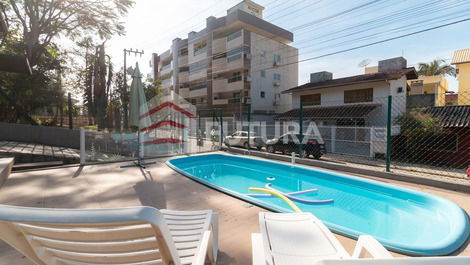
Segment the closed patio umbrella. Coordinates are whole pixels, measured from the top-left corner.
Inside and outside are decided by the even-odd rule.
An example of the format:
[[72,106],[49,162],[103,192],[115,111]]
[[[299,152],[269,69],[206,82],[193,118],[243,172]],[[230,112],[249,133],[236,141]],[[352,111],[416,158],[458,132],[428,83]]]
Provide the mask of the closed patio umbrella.
[[130,89],[130,104],[129,125],[133,127],[137,128],[138,144],[138,160],[136,166],[144,167],[144,165],[151,163],[143,163],[142,160],[144,156],[144,152],[142,136],[141,130],[146,127],[150,126],[151,122],[149,115],[145,115],[149,112],[147,102],[145,95],[141,78],[142,78],[139,68],[137,63],[132,76],[132,81]]
[[142,81],[142,76],[140,72],[138,64],[137,63],[132,76],[132,81],[130,89],[130,113],[129,122],[130,126],[136,127],[140,130],[150,125],[150,119],[148,115],[142,118],[140,117],[148,112],[148,107],[147,102],[144,91]]

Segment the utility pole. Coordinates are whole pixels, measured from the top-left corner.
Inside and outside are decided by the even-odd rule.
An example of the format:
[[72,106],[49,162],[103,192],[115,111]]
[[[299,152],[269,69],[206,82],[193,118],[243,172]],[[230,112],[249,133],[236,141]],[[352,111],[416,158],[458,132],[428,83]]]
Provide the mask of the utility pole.
[[[124,54],[124,66],[123,71],[124,85],[124,89],[126,93],[128,92],[127,87],[127,66],[126,62],[127,56],[128,54],[130,56],[132,54],[135,56],[140,55],[141,57],[144,53],[144,50],[140,51],[138,49],[134,50],[132,48],[130,49],[125,49],[123,50]],[[124,105],[123,103],[123,108],[124,116],[123,114],[124,129],[128,129],[128,103],[127,101]]]

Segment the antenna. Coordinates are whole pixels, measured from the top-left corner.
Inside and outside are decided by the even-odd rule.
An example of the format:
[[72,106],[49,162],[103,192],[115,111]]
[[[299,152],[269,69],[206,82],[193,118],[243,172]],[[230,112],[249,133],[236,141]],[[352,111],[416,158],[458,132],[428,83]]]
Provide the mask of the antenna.
[[369,58],[362,60],[358,65],[358,67],[366,67],[371,63],[371,59]]

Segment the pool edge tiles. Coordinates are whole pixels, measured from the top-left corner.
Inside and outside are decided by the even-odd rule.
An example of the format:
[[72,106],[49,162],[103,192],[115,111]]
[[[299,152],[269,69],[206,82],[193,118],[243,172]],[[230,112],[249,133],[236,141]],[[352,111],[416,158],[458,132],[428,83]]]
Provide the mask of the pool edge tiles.
[[[179,173],[209,187],[272,211],[281,212],[288,212],[284,206],[278,206],[249,196],[236,190],[235,186],[229,187],[216,184],[198,176],[197,172],[193,175],[188,168],[196,166],[202,167],[221,159],[224,163],[236,165],[247,163],[257,166],[265,166],[278,169],[287,170],[294,173],[311,174],[311,178],[318,180],[320,175],[332,182],[336,182],[359,187],[364,190],[373,189],[373,193],[389,193],[410,205],[408,201],[421,203],[423,209],[427,209],[433,213],[443,215],[447,225],[444,229],[448,229],[445,238],[437,242],[430,242],[426,244],[419,245],[411,243],[404,244],[398,240],[383,238],[373,233],[365,233],[334,222],[326,220],[316,214],[332,231],[349,237],[356,238],[363,234],[369,234],[376,237],[387,248],[404,254],[421,256],[436,255],[448,255],[459,249],[468,239],[470,232],[469,220],[466,212],[453,202],[438,196],[396,186],[378,181],[310,167],[269,160],[222,154],[204,154],[185,157],[179,157],[168,160],[166,164]],[[266,176],[271,176],[271,172],[266,171]],[[399,196],[406,196],[406,201]],[[253,176],[239,176],[250,178]],[[428,233],[435,233],[431,229]],[[423,219],[423,224],[428,221]],[[385,204],[390,203],[385,200]],[[404,211],[409,210],[405,207]],[[414,215],[415,211],[410,213]],[[410,238],[410,242],[414,240]]]

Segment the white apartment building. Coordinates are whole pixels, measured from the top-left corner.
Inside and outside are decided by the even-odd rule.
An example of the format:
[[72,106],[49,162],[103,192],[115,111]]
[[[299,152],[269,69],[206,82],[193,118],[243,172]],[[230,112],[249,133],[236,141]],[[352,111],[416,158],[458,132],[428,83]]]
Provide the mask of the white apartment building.
[[186,39],[175,38],[170,49],[160,54],[154,54],[151,63],[153,70],[153,77],[161,80],[161,85],[165,95],[173,91],[196,105],[199,110],[222,109],[224,116],[232,117],[246,111],[247,104],[251,104],[253,114],[268,114],[281,113],[292,107],[291,96],[281,92],[298,85],[298,50],[288,45],[293,42],[293,33],[263,20],[263,7],[249,0],[245,0],[227,10],[227,16],[216,18],[211,16],[206,19],[206,27],[198,32],[190,32]]

